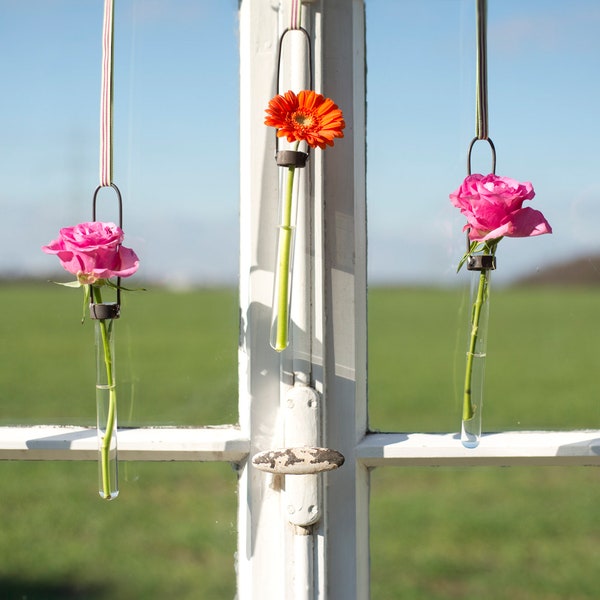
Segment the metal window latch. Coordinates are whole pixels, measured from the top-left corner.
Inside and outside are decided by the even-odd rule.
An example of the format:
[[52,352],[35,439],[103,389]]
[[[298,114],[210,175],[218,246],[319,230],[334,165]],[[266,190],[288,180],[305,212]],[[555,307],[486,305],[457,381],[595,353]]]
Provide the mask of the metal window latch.
[[286,447],[264,451],[256,454],[252,459],[253,466],[262,471],[277,475],[294,476],[285,479],[285,501],[287,505],[288,520],[295,525],[306,527],[315,523],[320,519],[319,482],[315,475],[341,467],[345,460],[343,455],[336,450],[318,446],[319,430],[320,396],[315,389],[303,385],[296,385],[287,392],[285,399],[285,439]]
[[344,462],[344,456],[336,450],[326,448],[306,447],[286,448],[264,451],[255,455],[252,460],[252,464],[259,470],[275,474],[290,475],[303,475],[314,474],[339,468]]

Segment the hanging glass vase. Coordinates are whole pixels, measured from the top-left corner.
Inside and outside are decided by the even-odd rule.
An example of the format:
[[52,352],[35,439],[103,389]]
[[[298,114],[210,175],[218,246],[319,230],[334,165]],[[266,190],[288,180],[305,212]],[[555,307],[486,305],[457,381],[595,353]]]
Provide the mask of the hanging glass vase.
[[473,272],[470,289],[470,313],[467,345],[465,379],[463,393],[463,399],[461,441],[464,446],[470,448],[476,447],[480,442],[482,426],[482,407],[484,391],[484,376],[488,333],[490,278],[491,271],[495,269],[496,261],[495,256],[490,254],[472,254],[467,259],[467,269]]
[[280,192],[279,205],[277,255],[275,269],[270,336],[270,344],[278,353],[286,349],[289,343],[290,315],[294,242],[298,202],[299,178],[296,174],[296,170],[305,166],[308,154],[298,151],[286,150],[275,153],[280,176],[279,187]]
[[112,500],[118,496],[117,425],[117,402],[115,372],[114,331],[115,320],[119,317],[119,303],[114,303],[90,304],[90,315],[95,325],[96,375],[96,396],[97,418],[99,493],[103,499]]

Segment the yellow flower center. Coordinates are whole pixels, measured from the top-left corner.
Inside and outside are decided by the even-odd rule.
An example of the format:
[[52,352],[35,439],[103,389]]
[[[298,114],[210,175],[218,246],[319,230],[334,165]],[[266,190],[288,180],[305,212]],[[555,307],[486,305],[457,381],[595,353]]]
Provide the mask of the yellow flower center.
[[82,285],[91,285],[95,283],[96,283],[97,279],[94,275],[95,274],[90,273],[78,272],[77,277],[78,282]]
[[304,113],[296,112],[293,116],[294,122],[301,127],[310,127],[313,123],[313,118],[311,115]]

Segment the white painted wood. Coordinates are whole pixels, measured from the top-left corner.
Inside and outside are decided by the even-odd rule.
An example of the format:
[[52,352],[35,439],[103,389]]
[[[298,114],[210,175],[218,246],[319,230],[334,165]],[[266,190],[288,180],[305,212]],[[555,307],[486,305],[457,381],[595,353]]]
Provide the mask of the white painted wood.
[[[280,19],[277,1],[241,0],[240,5],[240,298],[241,328],[239,354],[239,408],[241,429],[250,438],[250,455],[284,446],[282,419],[280,405],[280,356],[270,347],[269,340],[278,212],[278,174],[274,159],[275,139],[273,130],[264,126],[265,109],[276,88],[276,57]],[[292,597],[286,572],[285,558],[286,548],[291,547],[292,527],[287,521],[281,499],[283,477],[259,472],[249,462],[242,465],[239,482],[237,576],[238,600],[279,600]]]
[[[237,463],[247,458],[250,444],[248,440],[237,427],[227,426],[211,428],[160,428],[120,429],[118,433],[119,461],[221,461]],[[98,452],[96,428],[48,425],[27,427],[0,427],[0,460],[97,460]]]
[[[322,397],[319,428],[320,446],[336,449],[352,458],[340,470],[326,476],[325,518],[309,528],[310,552],[300,552],[295,528],[288,522],[286,496],[281,493],[291,479],[259,472],[248,464],[242,467],[240,481],[238,592],[240,600],[292,598],[300,593],[299,581],[306,576],[307,596],[315,599],[368,598],[368,541],[363,523],[368,521],[368,471],[354,460],[355,445],[366,432],[366,281],[364,33],[364,9],[362,0],[327,0],[304,5],[304,25],[314,38],[314,88],[335,100],[344,111],[347,125],[345,136],[332,149],[312,151],[308,169],[313,198],[299,217],[295,254],[292,347],[279,357],[269,347],[268,340],[275,255],[278,177],[273,159],[274,135],[263,124],[265,108],[275,89],[277,35],[286,24],[278,9],[289,2],[242,0],[240,7],[241,92],[241,260],[240,287],[242,332],[240,348],[240,423],[250,440],[250,455],[287,446],[285,409],[287,389],[296,381],[313,387]],[[310,426],[293,434],[298,440],[315,435]],[[306,559],[311,552],[314,562]]]
[[345,137],[323,153],[321,171],[315,174],[315,188],[322,198],[323,304],[323,405],[325,424],[322,445],[341,451],[347,460],[343,467],[324,476],[324,517],[319,526],[319,535],[323,537],[324,565],[319,585],[319,597],[331,600],[366,600],[369,596],[368,471],[355,460],[355,447],[367,430],[366,379],[366,289],[365,111],[364,4],[362,0],[326,0],[322,4],[315,36],[315,79],[323,94],[333,99],[343,111],[346,123]]
[[[320,438],[321,399],[317,391],[307,385],[297,384],[288,391],[284,398],[285,402],[284,407],[285,444],[287,448],[300,447],[314,447],[318,446]],[[319,477],[315,474],[286,477],[285,486],[285,502],[289,520],[292,524],[306,527],[315,523],[320,519],[322,510],[321,506]]]
[[314,537],[310,528],[296,527],[294,531],[293,546],[293,552],[295,569],[291,572],[293,592],[293,600],[314,600],[315,596],[314,573]]
[[[279,355],[270,348],[268,341],[276,241],[276,221],[278,206],[278,174],[274,160],[275,140],[274,131],[263,126],[265,108],[276,90],[276,67],[278,39],[289,20],[284,11],[292,6],[290,2],[243,0],[240,5],[241,97],[241,217],[240,300],[242,331],[240,349],[240,422],[251,441],[251,456],[286,445],[285,430],[286,394],[295,381],[310,385],[312,370],[312,311],[313,278],[311,271],[313,263],[311,201],[304,202],[299,210],[294,257],[294,298],[292,305],[291,348]],[[246,464],[241,473],[239,491],[238,595],[240,600],[253,598],[270,599],[292,598],[298,590],[298,582],[303,580],[312,596],[313,554],[298,553],[295,529],[289,522],[289,508],[284,491],[295,486],[282,477],[262,473]],[[318,418],[311,423],[288,428],[288,438],[305,444],[318,438],[320,424]],[[294,87],[302,87],[302,69],[282,75]],[[310,490],[308,510],[317,489],[313,481],[302,493]],[[300,173],[303,184],[309,177],[314,153],[308,167]],[[305,53],[297,39],[292,45],[293,52]],[[309,19],[305,9],[303,21]],[[301,195],[307,186],[301,185]]]
[[[572,465],[584,466],[600,464],[600,430],[576,431],[525,431],[484,434],[479,448],[467,449],[461,445],[456,433],[369,433],[356,447],[356,458],[364,467],[397,466],[494,466],[543,465],[551,466]],[[236,463],[247,459],[250,442],[236,426],[199,428],[159,427],[119,430],[119,459],[125,461],[220,461]],[[96,428],[68,426],[41,425],[37,426],[0,426],[0,460],[97,460]]]
[[389,466],[480,466],[493,465],[502,466],[535,465],[560,466],[565,465],[600,465],[600,430],[588,431],[561,431],[513,432],[484,434],[478,447],[473,449],[463,448],[458,434],[389,433],[367,435],[357,447],[357,457],[366,467]]
[[[320,445],[322,413],[320,396],[315,387],[322,391],[322,381],[315,382],[315,377],[322,379],[314,369],[315,321],[322,321],[323,315],[313,311],[316,294],[322,294],[320,287],[316,285],[314,274],[323,255],[314,248],[314,231],[320,229],[321,221],[315,221],[315,205],[322,203],[322,197],[314,194],[313,173],[321,153],[311,149],[307,167],[295,173],[300,179],[293,268],[290,349],[281,356],[281,398],[284,423],[284,438],[286,447],[316,447]],[[314,530],[312,526],[320,520],[322,512],[322,476],[313,474],[286,476],[282,501],[289,522],[294,526],[292,544],[286,546],[286,590],[292,590],[293,600],[313,600],[316,596],[315,564],[322,562],[322,555],[315,555]],[[290,88],[296,92],[311,88],[311,68],[312,40],[307,40],[303,32],[294,31],[286,33],[286,39],[291,40],[289,56],[284,56],[281,65],[282,81],[289,80],[289,87],[281,86],[280,93]],[[313,21],[314,9],[305,5],[302,11],[302,27],[314,37]],[[280,0],[280,11],[283,21],[280,25],[280,32],[288,26],[292,1]]]

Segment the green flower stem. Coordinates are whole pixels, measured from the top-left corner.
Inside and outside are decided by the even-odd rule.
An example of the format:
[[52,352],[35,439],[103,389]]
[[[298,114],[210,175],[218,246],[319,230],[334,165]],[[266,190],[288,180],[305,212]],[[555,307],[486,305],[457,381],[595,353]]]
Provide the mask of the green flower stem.
[[478,337],[480,320],[483,305],[486,300],[487,293],[488,273],[487,269],[480,272],[476,298],[473,306],[470,339],[467,355],[463,402],[463,410],[462,419],[466,421],[473,418],[475,411],[472,400],[472,384],[473,364]]
[[295,167],[288,167],[287,181],[281,220],[279,238],[278,281],[277,300],[277,318],[275,344],[275,351],[282,352],[288,344],[289,310],[289,290],[291,263],[292,219],[292,202]]
[[[109,391],[109,402],[106,427],[100,448],[101,460],[101,478],[104,498],[110,500],[112,496],[110,482],[110,448],[114,431],[115,420],[117,403],[116,390],[113,373],[113,359],[111,354],[110,343],[106,321],[102,318],[99,323],[103,348],[104,363],[106,370],[106,379]],[[96,303],[102,303],[101,292],[99,288],[93,288]]]

